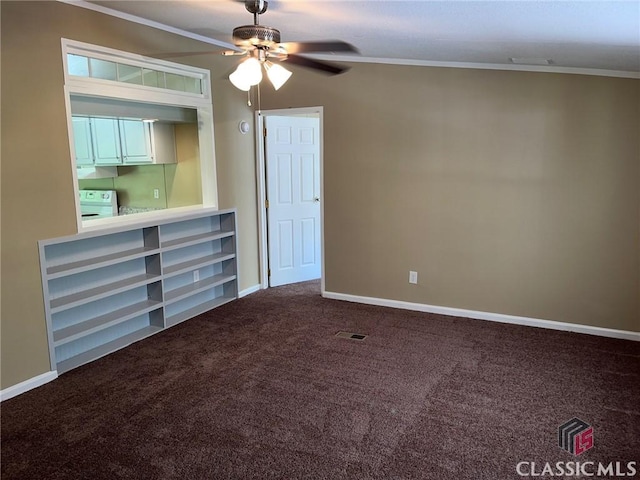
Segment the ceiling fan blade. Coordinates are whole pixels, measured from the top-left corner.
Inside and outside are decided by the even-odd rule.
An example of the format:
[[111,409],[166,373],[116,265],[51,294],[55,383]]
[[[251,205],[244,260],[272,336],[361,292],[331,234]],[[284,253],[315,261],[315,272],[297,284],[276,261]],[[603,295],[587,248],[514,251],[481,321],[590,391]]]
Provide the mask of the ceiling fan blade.
[[147,56],[160,59],[175,58],[188,56],[207,55],[218,55],[221,53],[221,49],[217,49],[219,50],[205,51],[181,52],[174,52],[152,53],[146,53],[143,55]]
[[320,52],[342,52],[359,53],[359,51],[351,44],[341,41],[312,41],[308,42],[291,42],[281,43],[278,45],[282,47],[290,54]]
[[335,75],[342,73],[348,70],[350,68],[341,66],[296,55],[288,55],[287,58],[282,60],[299,66],[316,70],[326,74]]

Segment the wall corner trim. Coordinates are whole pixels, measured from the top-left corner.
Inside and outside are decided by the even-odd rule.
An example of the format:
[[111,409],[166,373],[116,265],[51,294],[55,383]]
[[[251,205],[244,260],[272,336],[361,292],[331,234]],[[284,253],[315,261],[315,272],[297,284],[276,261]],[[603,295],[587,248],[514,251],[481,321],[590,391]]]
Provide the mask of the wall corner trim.
[[577,324],[510,315],[423,304],[394,300],[324,291],[323,297],[331,299],[347,301],[372,305],[445,315],[519,325],[572,332],[635,341],[640,341],[640,332],[620,330]]
[[58,375],[57,371],[53,370],[36,376],[0,391],[0,402],[4,401],[43,385],[57,379]]
[[252,286],[243,290],[239,292],[238,297],[239,298],[241,298],[249,295],[258,291],[262,288],[260,284],[259,284]]

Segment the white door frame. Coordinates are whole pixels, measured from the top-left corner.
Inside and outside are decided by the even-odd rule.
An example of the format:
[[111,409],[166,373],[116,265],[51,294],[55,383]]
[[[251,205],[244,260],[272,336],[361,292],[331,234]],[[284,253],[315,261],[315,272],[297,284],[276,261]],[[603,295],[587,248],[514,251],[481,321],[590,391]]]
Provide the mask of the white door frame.
[[324,212],[323,159],[324,144],[323,137],[323,106],[307,107],[256,111],[256,143],[258,222],[260,288],[265,289],[269,287],[268,268],[267,227],[266,198],[266,166],[264,136],[264,117],[269,116],[299,116],[312,115],[319,117],[320,156],[319,160],[320,178],[320,213],[321,257],[321,293],[325,292],[325,275],[324,268],[325,264],[324,239]]

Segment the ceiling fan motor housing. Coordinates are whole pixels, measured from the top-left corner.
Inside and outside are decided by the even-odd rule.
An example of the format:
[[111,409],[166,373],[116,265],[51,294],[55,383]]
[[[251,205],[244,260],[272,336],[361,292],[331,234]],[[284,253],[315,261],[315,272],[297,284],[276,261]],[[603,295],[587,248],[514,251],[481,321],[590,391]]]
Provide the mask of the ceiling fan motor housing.
[[248,46],[252,45],[259,46],[268,47],[276,43],[280,43],[280,32],[276,28],[260,25],[247,25],[234,28],[233,33],[233,37],[237,46]]

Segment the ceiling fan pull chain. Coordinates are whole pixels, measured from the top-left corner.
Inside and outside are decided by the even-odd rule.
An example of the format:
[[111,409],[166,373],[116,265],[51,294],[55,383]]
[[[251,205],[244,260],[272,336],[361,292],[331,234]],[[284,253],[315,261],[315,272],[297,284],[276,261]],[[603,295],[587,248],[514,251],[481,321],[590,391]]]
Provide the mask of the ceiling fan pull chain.
[[258,113],[262,112],[261,111],[261,94],[260,83],[258,83],[257,86],[257,90],[258,108]]
[[251,97],[251,89],[250,89],[248,90],[247,91],[247,106],[250,107],[252,106]]

